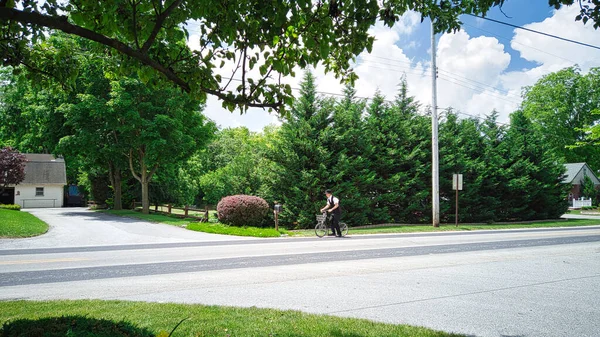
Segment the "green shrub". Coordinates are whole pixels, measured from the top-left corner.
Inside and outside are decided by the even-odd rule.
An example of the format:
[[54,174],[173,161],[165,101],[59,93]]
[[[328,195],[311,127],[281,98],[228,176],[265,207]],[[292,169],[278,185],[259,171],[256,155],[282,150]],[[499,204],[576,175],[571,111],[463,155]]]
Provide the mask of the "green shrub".
[[14,204],[0,204],[0,209],[4,209],[11,210],[20,211],[21,207],[20,205]]
[[595,210],[595,208],[590,206],[585,206],[581,207],[581,210]]
[[222,223],[234,226],[262,225],[269,210],[269,205],[265,200],[259,197],[244,195],[235,195],[233,196],[224,197],[217,205],[217,210],[219,219]]

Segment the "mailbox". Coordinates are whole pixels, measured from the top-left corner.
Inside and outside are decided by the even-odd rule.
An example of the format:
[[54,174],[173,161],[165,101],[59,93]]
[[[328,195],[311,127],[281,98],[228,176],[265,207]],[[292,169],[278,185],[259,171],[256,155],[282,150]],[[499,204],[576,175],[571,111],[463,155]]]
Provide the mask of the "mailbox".
[[275,204],[274,206],[274,210],[277,214],[278,213],[282,212],[283,208],[281,204]]

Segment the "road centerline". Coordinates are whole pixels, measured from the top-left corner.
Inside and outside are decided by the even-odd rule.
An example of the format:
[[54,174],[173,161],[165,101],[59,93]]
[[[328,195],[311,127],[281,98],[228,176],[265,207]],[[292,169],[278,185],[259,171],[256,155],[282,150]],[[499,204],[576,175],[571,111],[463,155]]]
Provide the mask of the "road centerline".
[[338,251],[325,253],[289,254],[185,261],[91,267],[0,273],[0,287],[35,284],[53,283],[127,277],[198,272],[205,271],[250,268],[276,266],[308,264],[335,261],[345,261],[441,254],[507,249],[595,242],[600,242],[600,235],[593,235],[520,240],[512,240],[456,244],[419,246],[348,251]]

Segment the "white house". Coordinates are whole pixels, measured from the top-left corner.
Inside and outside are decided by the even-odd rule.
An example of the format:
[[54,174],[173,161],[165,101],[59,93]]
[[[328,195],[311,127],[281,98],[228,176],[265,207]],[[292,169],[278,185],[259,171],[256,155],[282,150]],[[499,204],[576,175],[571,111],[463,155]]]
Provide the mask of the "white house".
[[[23,208],[41,208],[62,207],[64,202],[64,187],[66,184],[66,167],[64,159],[55,157],[49,154],[25,154],[27,160],[25,168],[25,178],[23,182],[15,186],[10,187],[2,198],[4,203],[11,203],[18,204]],[[12,200],[8,200],[12,194]]]

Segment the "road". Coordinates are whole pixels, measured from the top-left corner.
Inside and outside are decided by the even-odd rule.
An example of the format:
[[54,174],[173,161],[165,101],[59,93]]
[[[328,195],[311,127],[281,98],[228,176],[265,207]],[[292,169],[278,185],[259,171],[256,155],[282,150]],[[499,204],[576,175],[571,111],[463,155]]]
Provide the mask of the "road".
[[[21,299],[114,299],[266,307],[371,319],[384,322],[411,324],[475,336],[600,336],[600,227],[568,228],[515,230],[358,236],[347,238],[294,238],[241,240],[237,238],[196,236],[183,231],[175,241],[149,232],[126,240],[124,235],[116,244],[67,244],[51,247],[41,238],[17,245],[12,241],[0,241],[0,300]],[[114,222],[99,222],[95,225],[110,235]],[[116,231],[139,232],[135,223],[129,229],[118,224]]]

